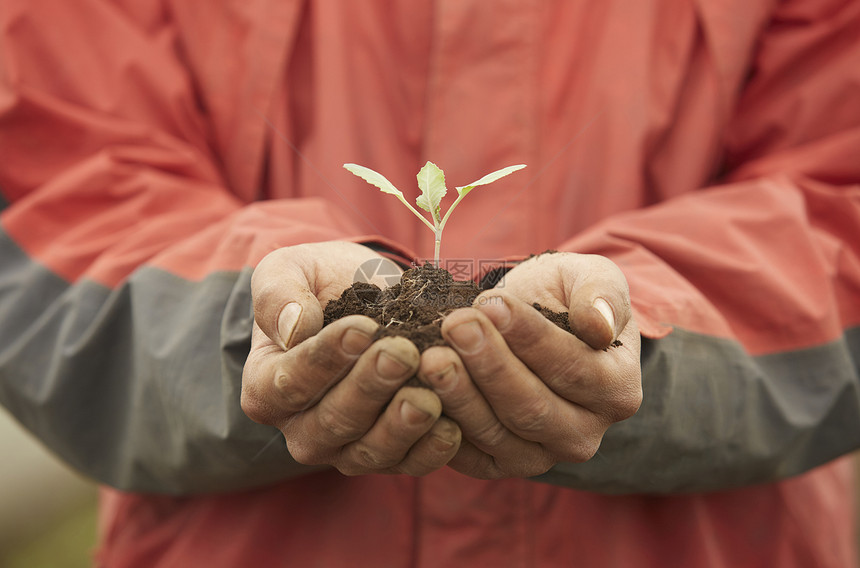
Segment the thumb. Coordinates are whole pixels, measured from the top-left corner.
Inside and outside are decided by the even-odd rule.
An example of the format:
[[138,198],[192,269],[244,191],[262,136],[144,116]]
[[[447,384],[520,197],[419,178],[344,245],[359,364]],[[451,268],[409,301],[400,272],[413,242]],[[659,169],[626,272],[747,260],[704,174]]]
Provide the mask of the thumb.
[[[569,322],[574,334],[594,349],[606,349],[615,341],[627,325],[631,316],[631,310],[627,282],[621,270],[613,263],[604,257],[593,255],[583,255],[578,259],[584,266],[573,268],[565,287],[568,296]],[[567,270],[562,270],[563,279]]]
[[574,334],[580,339],[594,349],[604,349],[610,346],[617,336],[617,331],[615,313],[611,305],[606,298],[599,296],[592,298],[593,294],[581,293],[572,301],[569,316],[569,323]]
[[291,249],[287,247],[275,251],[266,256],[257,266],[252,277],[251,287],[255,321],[266,336],[283,349],[287,349],[314,335],[321,329],[323,322],[323,309],[312,289],[313,268],[303,261],[303,255],[291,254]]

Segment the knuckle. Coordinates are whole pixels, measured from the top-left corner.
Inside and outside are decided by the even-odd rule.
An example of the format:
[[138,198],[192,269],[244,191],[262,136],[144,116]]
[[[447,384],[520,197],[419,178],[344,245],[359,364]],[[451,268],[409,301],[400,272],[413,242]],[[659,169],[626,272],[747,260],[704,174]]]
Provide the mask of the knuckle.
[[591,265],[592,272],[600,272],[614,278],[624,279],[623,273],[618,265],[608,257],[596,254],[587,254],[582,257]]
[[582,435],[568,446],[564,451],[560,452],[560,461],[566,461],[574,463],[583,463],[588,461],[596,455],[601,444],[602,439],[602,435]]
[[563,393],[576,390],[581,389],[586,377],[593,377],[596,373],[582,358],[566,356],[562,357],[551,358],[548,362],[548,368],[544,375],[544,381],[553,388],[557,392]]
[[317,419],[320,428],[330,437],[338,441],[343,442],[351,441],[358,438],[361,434],[362,430],[358,424],[351,418],[342,412],[333,407],[320,408]]
[[388,401],[400,385],[406,379],[394,382],[387,381],[381,378],[375,373],[367,373],[354,383],[359,395],[369,401],[382,402]]
[[255,270],[251,282],[253,303],[258,314],[261,313],[260,309],[266,306],[271,299],[277,297],[277,292],[279,289],[279,284],[277,280],[268,279],[263,276],[263,266],[258,266]]
[[318,337],[307,344],[307,348],[304,354],[304,358],[308,366],[314,368],[330,366],[332,360],[334,356],[333,346],[324,341],[321,341]]
[[607,412],[606,413],[609,424],[625,420],[636,414],[642,404],[643,394],[641,385],[638,381],[632,384],[628,384],[621,388],[610,398]]
[[519,478],[532,477],[544,474],[555,465],[556,461],[549,456],[546,452],[542,451],[537,455],[528,456],[529,459],[521,459],[515,464],[506,466],[505,468],[510,477],[517,477]]
[[548,455],[544,455],[542,458],[534,460],[531,465],[531,470],[523,477],[531,477],[541,475],[549,471],[557,462]]
[[295,443],[288,440],[287,443],[287,449],[293,459],[297,462],[303,465],[320,465],[323,461],[321,452],[317,449],[308,444]]
[[276,250],[269,253],[258,262],[252,274],[251,281],[251,288],[253,297],[257,297],[267,281],[265,277],[266,273],[270,270],[270,265],[275,264],[276,260],[280,253]]
[[284,371],[275,376],[274,380],[275,392],[277,392],[284,406],[291,411],[299,411],[304,410],[311,405],[313,398],[313,393],[311,393],[308,385],[302,381],[293,380],[292,376]]
[[312,339],[308,344],[303,359],[305,364],[310,369],[339,376],[352,364],[343,353],[339,342],[335,343],[331,338],[324,339],[317,336]]
[[252,381],[244,380],[242,386],[240,393],[240,407],[245,415],[254,421],[263,424],[271,425],[275,423],[276,417],[276,412],[272,405],[260,394],[259,390]]
[[585,462],[593,458],[597,453],[601,444],[602,436],[590,436],[585,438],[584,438],[578,446],[578,451],[575,456],[578,462]]
[[486,424],[483,428],[479,428],[474,435],[474,441],[489,450],[493,450],[502,446],[510,433],[504,425],[497,421],[493,421],[492,423]]
[[269,413],[259,397],[249,394],[247,390],[243,389],[240,398],[240,406],[245,415],[255,422],[266,424],[270,422],[269,417]]
[[509,418],[511,426],[514,430],[528,434],[536,434],[541,432],[546,429],[550,421],[552,414],[551,404],[543,398],[536,398],[529,403],[524,405],[513,414]]
[[380,407],[380,410],[384,410],[393,404],[393,399],[398,387],[404,382],[388,385],[374,377],[366,376],[362,376],[361,380],[357,381],[354,396],[354,400],[358,403],[374,407]]
[[443,419],[436,425],[443,424],[435,428],[413,447],[402,461],[394,469],[399,472],[416,477],[424,476],[443,467],[454,457],[460,446],[462,435],[458,427]]
[[342,474],[348,476],[354,476],[381,473],[383,473],[386,467],[379,461],[378,456],[366,448],[350,448],[349,451],[342,452],[340,458],[334,463],[334,467]]
[[454,470],[474,478],[485,480],[495,480],[510,477],[509,473],[503,469],[503,463],[496,458],[488,454],[479,451],[475,448],[468,445],[466,447],[467,451],[458,453],[449,464]]
[[627,419],[636,414],[641,406],[643,399],[642,388],[636,388],[627,394],[616,404],[617,410],[615,418],[619,421]]
[[464,355],[460,357],[463,362],[467,373],[471,376],[472,380],[477,384],[485,380],[491,380],[502,379],[506,377],[511,377],[512,373],[520,373],[516,370],[512,370],[510,357],[514,356],[509,352],[501,354],[496,353],[491,350],[486,351],[472,356]]
[[384,469],[396,464],[396,459],[374,451],[368,447],[364,446],[356,449],[356,460],[358,465],[365,470],[371,470],[376,471]]

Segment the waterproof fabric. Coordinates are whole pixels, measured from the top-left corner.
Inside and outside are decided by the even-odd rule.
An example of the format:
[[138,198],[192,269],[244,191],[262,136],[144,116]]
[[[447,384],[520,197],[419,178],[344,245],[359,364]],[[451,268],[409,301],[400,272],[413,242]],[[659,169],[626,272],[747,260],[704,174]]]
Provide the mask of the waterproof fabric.
[[[0,402],[68,462],[116,489],[103,490],[99,563],[105,566],[822,566],[855,565],[850,462],[834,459],[860,446],[860,153],[860,4],[846,0],[657,0],[631,3],[524,0],[303,1],[9,0],[0,7],[0,190],[6,202],[0,226]],[[529,169],[468,196],[446,229],[443,256],[472,266],[552,248],[607,255],[627,276],[643,343],[644,406],[635,417],[610,429],[597,457],[584,465],[560,464],[540,480],[477,481],[445,469],[421,479],[315,472],[290,461],[277,432],[249,422],[237,403],[250,329],[249,275],[257,261],[275,247],[336,238],[375,244],[407,257],[431,255],[430,234],[395,202],[340,169],[350,161],[377,169],[408,193],[427,158],[443,167],[452,188],[507,164],[526,163]]]

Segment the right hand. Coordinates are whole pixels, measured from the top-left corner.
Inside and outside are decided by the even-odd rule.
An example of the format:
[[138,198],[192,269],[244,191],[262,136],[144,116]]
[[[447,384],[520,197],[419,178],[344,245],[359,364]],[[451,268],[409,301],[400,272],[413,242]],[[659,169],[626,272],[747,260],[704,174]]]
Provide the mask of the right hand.
[[367,316],[347,316],[323,328],[323,306],[352,284],[355,272],[363,262],[382,257],[363,245],[345,242],[325,242],[281,248],[267,255],[256,268],[251,282],[255,317],[251,348],[243,372],[241,400],[242,409],[253,421],[277,427],[284,434],[289,452],[297,462],[309,465],[330,465],[347,475],[378,473],[399,473],[420,476],[441,468],[458,452],[461,436],[458,425],[441,415],[442,406],[438,396],[428,389],[402,386],[418,369],[419,352],[405,337],[389,337],[372,341],[378,325]]

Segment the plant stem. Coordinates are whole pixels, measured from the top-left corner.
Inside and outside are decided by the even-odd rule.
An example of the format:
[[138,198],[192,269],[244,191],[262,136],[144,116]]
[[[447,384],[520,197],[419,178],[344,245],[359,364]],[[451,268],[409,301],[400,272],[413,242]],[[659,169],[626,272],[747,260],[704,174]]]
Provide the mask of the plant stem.
[[440,251],[442,234],[441,227],[434,231],[435,235],[434,252],[434,267],[439,269],[440,257]]
[[458,205],[465,195],[466,194],[460,194],[451,205],[444,216],[439,225],[440,232],[445,226],[452,212],[455,208]]
[[434,224],[429,221],[419,212],[401,195],[395,196],[405,205],[409,208],[410,211],[432,230],[435,232]]

